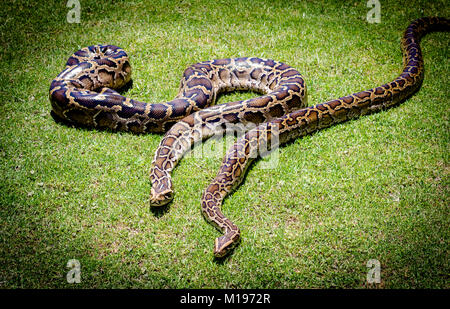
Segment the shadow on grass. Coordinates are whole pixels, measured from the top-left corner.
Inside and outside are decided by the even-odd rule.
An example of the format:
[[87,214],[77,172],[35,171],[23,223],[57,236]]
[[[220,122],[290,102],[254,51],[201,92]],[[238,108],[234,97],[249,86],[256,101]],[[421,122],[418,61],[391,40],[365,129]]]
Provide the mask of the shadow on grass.
[[172,201],[167,204],[162,206],[155,207],[149,206],[150,211],[156,218],[160,218],[167,214],[170,210],[170,209],[172,202]]

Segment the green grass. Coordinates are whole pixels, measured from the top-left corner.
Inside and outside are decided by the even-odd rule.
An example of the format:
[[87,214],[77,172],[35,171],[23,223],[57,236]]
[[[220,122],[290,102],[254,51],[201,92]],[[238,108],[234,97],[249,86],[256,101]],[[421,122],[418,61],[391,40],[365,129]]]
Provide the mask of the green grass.
[[[265,158],[253,165],[244,182],[224,203],[224,212],[241,228],[243,240],[232,256],[219,263],[212,258],[213,239],[220,234],[202,218],[200,211],[200,195],[220,166],[221,158],[197,158],[190,156],[183,159],[173,174],[176,193],[173,203],[162,212],[152,212],[148,205],[150,188],[149,167],[161,134],[136,135],[74,128],[55,123],[49,113],[48,89],[51,81],[62,69],[70,54],[82,47],[98,43],[108,43],[123,47],[131,56],[134,83],[127,96],[149,102],[169,100],[175,96],[182,72],[190,64],[214,58],[256,56],[276,59],[297,68],[306,78],[311,105],[388,82],[401,71],[400,37],[410,20],[427,15],[449,15],[447,1],[381,1],[381,24],[366,23],[366,1],[221,1],[81,1],[81,24],[67,24],[65,1],[42,1],[33,5],[26,1],[7,0],[0,3],[0,170],[0,288],[7,288],[361,288],[449,288],[449,170],[449,33],[432,33],[422,40],[426,71],[424,84],[419,92],[397,108],[338,125],[281,147],[278,167],[271,170],[262,169]],[[370,258],[381,261],[381,284],[368,284],[366,263]],[[81,262],[81,284],[66,283],[67,262],[71,258]],[[251,97],[255,94],[239,93],[222,96],[219,103]],[[207,141],[207,147],[216,147],[220,141]]]

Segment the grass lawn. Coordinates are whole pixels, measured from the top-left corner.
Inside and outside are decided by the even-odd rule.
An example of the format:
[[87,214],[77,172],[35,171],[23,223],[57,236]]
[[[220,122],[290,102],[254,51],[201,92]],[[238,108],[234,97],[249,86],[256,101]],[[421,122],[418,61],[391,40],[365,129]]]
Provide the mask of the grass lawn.
[[[243,240],[231,256],[219,262],[212,257],[213,241],[220,234],[205,221],[200,212],[200,196],[219,168],[222,155],[199,158],[187,155],[173,173],[175,195],[173,203],[162,211],[149,210],[149,172],[151,160],[162,136],[157,134],[139,135],[75,128],[56,123],[51,117],[48,91],[51,80],[62,70],[68,57],[81,47],[101,43],[118,45],[129,53],[133,69],[133,86],[125,95],[147,102],[168,101],[176,95],[181,74],[190,64],[216,58],[253,56],[276,59],[297,68],[306,78],[310,105],[379,85],[395,78],[402,69],[400,37],[411,20],[428,15],[450,16],[447,1],[381,1],[381,23],[367,23],[367,1],[201,1],[81,1],[81,23],[68,23],[66,1],[21,1],[5,0],[0,3],[0,243],[0,288],[424,288],[449,288],[450,175],[449,84],[449,33],[428,34],[422,41],[426,72],[423,86],[418,93],[396,108],[335,126],[298,140],[280,149],[278,165],[272,169],[263,169],[265,158],[253,165],[244,182],[224,203],[223,212],[241,228]],[[381,262],[381,284],[367,284],[367,263],[372,258]],[[66,279],[69,259],[77,259],[81,265],[81,283],[69,284]],[[219,103],[253,97],[253,93],[235,93],[222,96]],[[221,140],[206,141],[206,147],[219,148]]]

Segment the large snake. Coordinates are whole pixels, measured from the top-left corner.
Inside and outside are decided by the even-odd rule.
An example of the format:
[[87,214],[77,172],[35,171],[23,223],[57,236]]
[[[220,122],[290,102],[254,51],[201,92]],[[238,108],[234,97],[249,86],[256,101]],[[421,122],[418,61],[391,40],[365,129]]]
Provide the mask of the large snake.
[[[420,88],[424,76],[423,63],[419,40],[428,31],[448,31],[450,27],[449,19],[434,17],[425,17],[412,22],[405,31],[401,44],[404,62],[403,72],[394,80],[381,86],[306,108],[306,87],[300,73],[288,65],[272,60],[253,58],[222,59],[197,63],[185,70],[178,94],[174,100],[165,103],[149,104],[122,96],[115,89],[119,89],[130,81],[131,71],[128,56],[121,48],[111,45],[95,45],[84,48],[74,53],[66,63],[66,68],[51,82],[50,95],[53,115],[68,122],[90,127],[129,131],[137,133],[168,131],[157,149],[150,174],[152,185],[150,201],[151,206],[160,206],[172,201],[173,195],[170,174],[177,163],[195,142],[227,129],[227,124],[244,123],[261,124],[240,137],[227,153],[217,175],[202,195],[202,214],[224,234],[215,240],[214,255],[219,258],[227,255],[240,239],[240,229],[222,214],[220,207],[225,196],[240,184],[249,165],[262,151],[273,149],[281,144],[325,127],[396,105],[410,96]],[[212,106],[221,92],[234,90],[251,90],[264,94],[257,98]]]

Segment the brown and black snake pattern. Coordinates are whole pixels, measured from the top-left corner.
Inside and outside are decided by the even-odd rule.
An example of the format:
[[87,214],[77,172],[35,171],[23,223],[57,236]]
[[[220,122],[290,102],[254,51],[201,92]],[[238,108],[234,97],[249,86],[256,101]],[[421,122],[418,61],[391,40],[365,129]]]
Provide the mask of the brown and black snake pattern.
[[[50,95],[53,115],[68,122],[86,126],[139,133],[152,132],[167,132],[157,149],[150,174],[152,185],[150,202],[151,206],[160,206],[169,202],[173,196],[170,173],[184,153],[190,149],[192,144],[227,128],[227,124],[244,123],[261,124],[240,137],[227,153],[218,174],[202,195],[202,214],[224,234],[216,239],[214,253],[215,257],[223,257],[239,242],[240,232],[237,226],[222,214],[220,207],[224,197],[240,184],[249,165],[260,153],[261,149],[272,149],[280,144],[323,128],[395,105],[410,96],[419,89],[423,79],[423,62],[419,44],[420,38],[428,31],[449,31],[449,19],[434,17],[425,17],[412,22],[406,30],[401,43],[404,59],[403,73],[393,81],[378,87],[306,108],[306,87],[301,74],[291,67],[278,61],[256,58],[219,59],[195,64],[185,70],[176,99],[165,103],[149,104],[122,96],[115,89],[119,89],[129,82],[131,77],[131,68],[127,54],[121,48],[111,45],[95,45],[84,48],[74,53],[66,63],[66,68],[51,82]],[[221,92],[234,90],[251,90],[264,94],[258,98],[212,106]]]
[[192,145],[211,136],[227,130],[229,124],[246,124],[251,123],[258,124],[285,115],[306,105],[306,90],[303,79],[298,71],[287,65],[276,61],[257,58],[239,58],[237,59],[225,59],[193,65],[193,68],[204,67],[208,71],[213,73],[211,78],[213,89],[241,90],[248,89],[264,93],[263,96],[246,100],[227,103],[211,107],[194,113],[181,120],[171,127],[162,140],[155,154],[150,175],[152,185],[150,201],[151,206],[161,206],[171,201],[173,197],[171,173],[177,163],[187,151],[191,149]]
[[[157,133],[165,132],[178,121],[195,112],[204,109],[200,118],[202,122],[217,122],[218,118],[211,119],[218,113],[227,113],[222,115],[227,122],[252,122],[257,123],[281,116],[306,105],[304,101],[306,93],[302,76],[294,69],[280,62],[257,58],[218,59],[195,64],[187,68],[184,72],[176,99],[168,102],[151,104],[124,97],[115,90],[124,86],[131,80],[131,68],[128,55],[123,49],[112,45],[93,45],[77,51],[68,60],[65,68],[51,83],[49,96],[52,106],[52,114],[58,118],[67,122],[87,127],[142,133],[152,132]],[[208,109],[205,108],[215,103],[217,96],[221,93],[235,90],[252,90],[266,95],[255,99],[230,103]]]
[[[240,236],[239,228],[222,214],[220,207],[224,198],[242,181],[246,170],[252,161],[260,154],[259,149],[264,150],[278,145],[338,123],[387,108],[391,107],[401,102],[418,90],[422,83],[424,75],[424,66],[419,41],[424,34],[431,31],[450,31],[450,21],[444,18],[430,17],[413,21],[407,28],[401,42],[401,47],[403,52],[404,70],[395,80],[375,88],[345,96],[331,101],[302,109],[260,125],[244,134],[228,151],[217,175],[203,193],[201,205],[203,214],[208,221],[212,223],[224,234],[215,240],[214,255],[218,257],[223,257],[239,242]],[[279,142],[271,143],[274,138]]]

